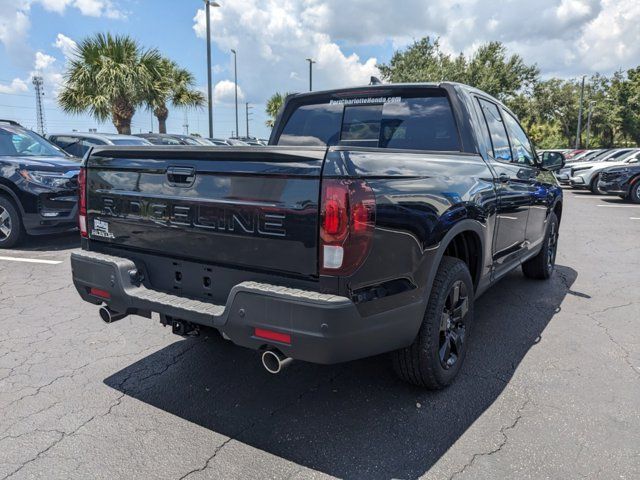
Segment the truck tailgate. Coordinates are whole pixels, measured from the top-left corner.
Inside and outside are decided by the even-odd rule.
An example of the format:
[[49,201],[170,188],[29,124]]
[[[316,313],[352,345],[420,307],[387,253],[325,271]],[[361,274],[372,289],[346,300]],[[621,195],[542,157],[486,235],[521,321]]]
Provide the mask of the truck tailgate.
[[203,263],[228,265],[309,276],[316,275],[318,268],[318,230],[320,177],[326,149],[313,147],[298,148],[276,147],[101,147],[92,151],[87,161],[87,221],[89,238],[94,241],[161,254],[168,257],[194,259]]

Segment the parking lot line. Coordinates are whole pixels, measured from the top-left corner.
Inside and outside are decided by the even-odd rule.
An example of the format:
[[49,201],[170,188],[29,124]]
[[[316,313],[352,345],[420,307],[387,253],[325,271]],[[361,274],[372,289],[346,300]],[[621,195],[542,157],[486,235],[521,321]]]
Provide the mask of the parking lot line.
[[640,217],[630,217],[631,220],[640,220]]
[[612,205],[598,204],[597,207],[601,207],[618,208],[640,208],[640,205]]
[[24,258],[14,257],[10,257],[0,256],[0,261],[10,261],[28,263],[33,263],[53,265],[57,265],[62,263],[62,261],[49,260],[39,259]]

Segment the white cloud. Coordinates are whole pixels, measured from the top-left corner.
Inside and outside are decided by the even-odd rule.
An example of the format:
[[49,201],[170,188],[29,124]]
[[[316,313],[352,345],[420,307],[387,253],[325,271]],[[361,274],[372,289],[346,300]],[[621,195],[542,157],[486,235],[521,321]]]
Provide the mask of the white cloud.
[[[541,0],[526,2],[519,0],[496,2],[492,0],[413,0],[372,2],[368,0],[237,0],[212,10],[213,40],[222,50],[237,48],[241,80],[249,97],[265,96],[276,90],[304,90],[308,79],[305,58],[312,57],[319,61],[314,67],[314,87],[325,88],[365,83],[376,70],[376,59],[361,59],[348,52],[357,46],[375,47],[384,43],[399,49],[424,36],[440,37],[442,47],[446,52],[471,54],[481,44],[494,40],[505,43],[510,51],[521,54],[527,63],[537,63],[544,75],[574,76],[598,71],[605,74],[636,66],[640,59],[640,2],[636,0]],[[199,9],[194,19],[194,31],[199,38],[205,37],[205,10]]]
[[126,16],[111,0],[32,0],[41,4],[45,10],[62,14],[67,8],[72,7],[78,9],[82,15],[94,17],[105,17],[115,19],[122,18]]
[[27,1],[13,0],[0,0],[0,44],[4,46],[11,58],[20,66],[26,67],[28,62],[24,60],[30,58],[31,54],[28,47],[25,42],[30,26],[29,13],[29,5]]
[[74,56],[77,44],[74,40],[68,37],[59,32],[53,45],[60,50],[66,59],[70,59]]
[[28,91],[27,83],[23,80],[19,78],[15,78],[9,85],[1,84],[0,82],[0,93],[9,94],[19,93]]
[[[375,57],[364,61],[354,54],[345,54],[338,44],[320,27],[324,24],[315,22],[323,13],[323,6],[315,0],[301,2],[293,0],[239,0],[234,2],[224,3],[224,7],[212,9],[212,21],[213,39],[221,50],[228,51],[234,47],[238,52],[238,76],[249,101],[261,101],[276,91],[305,91],[308,87],[308,65],[305,59],[311,57],[318,62],[314,65],[314,89],[327,88],[368,83],[370,76],[378,74]],[[204,39],[206,35],[205,12],[201,7],[195,14],[193,27],[197,36]],[[226,72],[233,73],[233,68],[227,68]]]
[[[233,81],[226,80],[222,80],[215,85],[213,95],[215,103],[235,103],[235,85]],[[245,97],[244,93],[238,84],[238,102],[244,101]]]
[[55,57],[51,56],[40,51],[37,51],[35,55],[34,67],[36,71],[44,70],[48,68],[56,61]]

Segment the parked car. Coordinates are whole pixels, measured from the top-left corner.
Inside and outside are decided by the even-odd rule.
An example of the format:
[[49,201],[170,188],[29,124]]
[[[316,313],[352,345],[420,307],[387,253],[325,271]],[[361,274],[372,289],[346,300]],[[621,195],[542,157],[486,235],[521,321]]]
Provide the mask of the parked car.
[[239,140],[251,146],[264,146],[258,139],[251,137],[241,137],[236,140]]
[[134,136],[128,135],[95,133],[73,132],[71,133],[57,133],[47,135],[47,139],[57,145],[71,155],[82,158],[91,147],[101,145],[123,145],[136,146],[153,145],[144,139]]
[[467,352],[470,331],[474,326],[474,300],[511,270],[521,266],[527,278],[548,279],[553,273],[562,211],[562,191],[551,172],[565,162],[561,153],[546,152],[541,160],[514,114],[496,99],[477,89],[455,83],[382,85],[289,95],[270,139],[271,146],[221,150],[209,149],[97,147],[86,160],[81,175],[82,251],[71,254],[74,285],[83,299],[101,307],[101,317],[108,323],[132,314],[150,317],[153,311],[179,335],[195,334],[203,327],[215,328],[235,344],[261,351],[264,368],[275,374],[293,359],[325,364],[342,362],[393,351],[395,370],[403,380],[429,388],[441,388],[454,381]]
[[80,159],[73,157],[41,136],[9,120],[0,120],[0,249],[13,247],[20,241],[24,234],[33,235],[51,234],[77,229],[77,178],[80,168]]
[[582,162],[572,165],[570,175],[570,185],[574,188],[588,188],[593,193],[601,193],[598,187],[599,173],[606,168],[610,166],[623,165],[630,161],[636,161],[636,154],[639,150],[631,149],[619,149],[601,159],[597,159],[591,162]]
[[634,162],[628,162],[624,165],[608,167],[601,171],[598,184],[598,189],[604,193],[617,195],[639,205],[640,201],[640,154],[636,154]]
[[599,150],[595,150],[586,155],[579,159],[575,159],[566,162],[565,166],[556,173],[556,177],[561,184],[570,185],[571,169],[572,167],[583,162],[593,161],[599,158],[605,158],[608,152],[612,152],[612,149],[601,149]]
[[135,134],[136,137],[143,138],[155,145],[174,145],[209,146],[215,145],[207,139],[188,135],[174,134],[144,133],[140,134]]
[[231,146],[249,146],[249,144],[241,140],[234,138],[229,138],[228,140],[227,138],[227,143]]
[[223,139],[215,138],[208,138],[207,140],[211,142],[213,145],[220,146],[230,146],[230,144],[227,140]]

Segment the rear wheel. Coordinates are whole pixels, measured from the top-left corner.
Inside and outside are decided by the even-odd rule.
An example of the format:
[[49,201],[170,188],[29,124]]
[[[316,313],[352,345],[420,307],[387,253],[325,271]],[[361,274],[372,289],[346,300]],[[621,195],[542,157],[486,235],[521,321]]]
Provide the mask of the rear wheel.
[[634,184],[631,185],[629,195],[628,197],[630,201],[637,204],[640,203],[640,179],[637,179]]
[[418,335],[410,346],[392,353],[394,369],[401,379],[412,384],[430,389],[442,389],[453,381],[460,369],[466,355],[469,335],[469,327],[473,319],[473,284],[467,265],[459,259],[444,256],[439,267],[433,284],[425,314]]
[[525,276],[535,279],[546,279],[550,278],[555,267],[555,262],[556,258],[559,233],[559,223],[557,217],[554,212],[550,212],[547,222],[547,230],[544,242],[542,248],[538,254],[534,257],[522,264],[522,269]]
[[0,196],[0,249],[13,247],[19,242],[22,236],[22,223],[20,215],[17,209],[12,202],[5,197]]
[[598,187],[598,184],[600,176],[599,174],[596,174],[591,182],[590,187],[591,192],[595,194],[605,195],[607,193],[606,192]]

